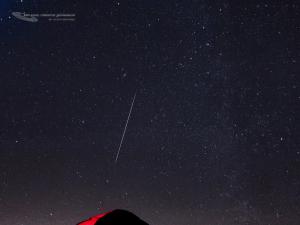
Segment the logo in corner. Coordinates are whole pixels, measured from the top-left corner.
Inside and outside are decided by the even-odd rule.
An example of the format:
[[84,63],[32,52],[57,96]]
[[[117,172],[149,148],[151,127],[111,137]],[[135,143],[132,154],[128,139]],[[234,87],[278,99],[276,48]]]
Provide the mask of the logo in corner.
[[37,17],[33,16],[32,15],[19,12],[12,12],[12,15],[16,18],[23,21],[30,22],[38,22],[38,21]]

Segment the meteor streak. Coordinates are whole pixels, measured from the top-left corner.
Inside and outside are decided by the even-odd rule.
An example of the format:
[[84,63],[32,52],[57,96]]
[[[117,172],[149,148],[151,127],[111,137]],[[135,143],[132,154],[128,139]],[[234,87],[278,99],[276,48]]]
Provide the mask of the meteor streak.
[[121,140],[119,146],[117,154],[115,159],[115,163],[117,163],[121,149],[125,134],[126,134],[128,123],[129,122],[132,111],[134,105],[137,92],[135,92],[131,105],[129,113],[127,119],[123,132]]

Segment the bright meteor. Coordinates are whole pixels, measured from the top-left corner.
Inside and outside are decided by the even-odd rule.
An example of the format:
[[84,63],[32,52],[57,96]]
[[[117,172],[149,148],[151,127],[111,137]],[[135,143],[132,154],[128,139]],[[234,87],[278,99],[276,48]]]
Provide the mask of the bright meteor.
[[119,146],[117,154],[115,159],[115,163],[117,163],[120,152],[124,138],[125,135],[127,130],[128,122],[129,122],[132,111],[134,105],[137,92],[135,92],[131,105],[129,113],[127,119],[123,132],[121,140]]

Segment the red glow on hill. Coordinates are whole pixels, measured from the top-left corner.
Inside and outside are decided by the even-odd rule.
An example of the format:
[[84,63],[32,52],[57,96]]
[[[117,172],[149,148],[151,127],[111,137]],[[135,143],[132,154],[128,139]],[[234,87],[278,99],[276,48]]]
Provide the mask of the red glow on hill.
[[92,217],[87,220],[80,223],[77,225],[94,225],[97,221],[98,219],[103,217],[108,213],[104,213],[104,214],[97,215]]

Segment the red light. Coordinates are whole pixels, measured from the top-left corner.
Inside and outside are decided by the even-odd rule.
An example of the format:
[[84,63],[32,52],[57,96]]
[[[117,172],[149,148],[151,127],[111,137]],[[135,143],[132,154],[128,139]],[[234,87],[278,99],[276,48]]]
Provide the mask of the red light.
[[100,217],[101,218],[107,214],[108,213],[104,213],[104,214],[97,215],[92,217],[87,220],[80,223],[77,225],[94,225],[97,221]]

